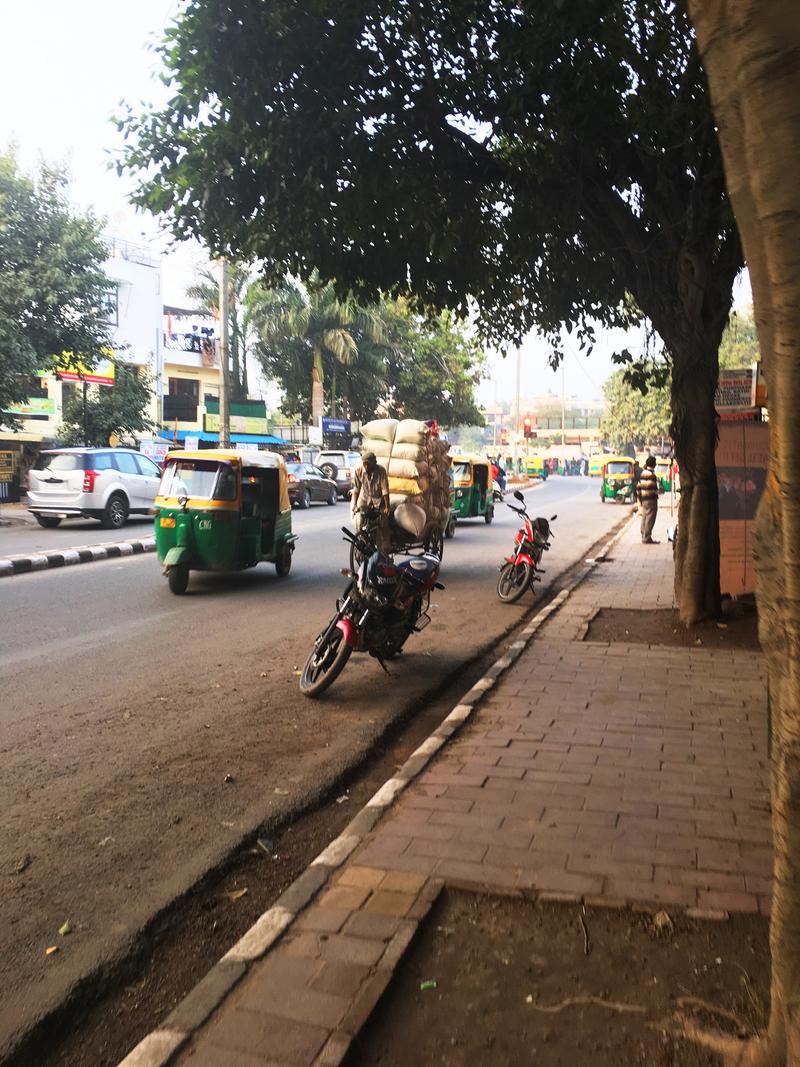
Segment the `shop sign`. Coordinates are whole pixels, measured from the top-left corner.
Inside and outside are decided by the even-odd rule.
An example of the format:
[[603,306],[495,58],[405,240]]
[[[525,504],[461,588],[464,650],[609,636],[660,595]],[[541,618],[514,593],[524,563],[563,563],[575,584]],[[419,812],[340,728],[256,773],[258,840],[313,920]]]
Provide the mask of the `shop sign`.
[[[269,431],[269,423],[267,418],[235,415],[231,414],[229,418],[229,429],[231,433],[242,433],[258,435],[267,435]],[[214,433],[219,433],[220,425],[220,415],[205,413],[204,418],[204,431]]]
[[50,397],[32,397],[23,403],[10,405],[5,411],[8,413],[27,418],[44,418],[56,415],[56,403],[54,398]]
[[351,434],[351,424],[350,420],[345,420],[323,417],[322,420],[322,429],[323,433],[340,434]]

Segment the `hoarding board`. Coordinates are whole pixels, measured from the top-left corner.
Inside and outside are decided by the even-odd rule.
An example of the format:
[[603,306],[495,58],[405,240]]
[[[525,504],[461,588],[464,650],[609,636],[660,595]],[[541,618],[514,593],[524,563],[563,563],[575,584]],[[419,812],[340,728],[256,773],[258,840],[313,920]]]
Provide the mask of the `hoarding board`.
[[769,438],[769,426],[764,423],[743,421],[720,423],[716,456],[719,503],[720,555],[720,586],[723,593],[737,595],[755,592],[755,572],[753,560],[753,538],[755,514],[766,480]]

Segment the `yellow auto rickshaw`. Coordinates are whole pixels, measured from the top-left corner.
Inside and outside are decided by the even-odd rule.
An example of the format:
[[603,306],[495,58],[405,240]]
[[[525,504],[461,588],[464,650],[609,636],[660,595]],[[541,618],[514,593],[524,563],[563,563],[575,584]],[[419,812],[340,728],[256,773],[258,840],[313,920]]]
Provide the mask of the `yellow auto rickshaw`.
[[525,469],[528,478],[546,480],[548,475],[547,464],[542,456],[527,456],[525,462]]
[[484,457],[463,454],[453,457],[453,508],[458,520],[482,516],[486,524],[491,524],[494,515],[492,467],[490,461]]
[[608,500],[613,500],[619,503],[633,503],[635,490],[634,485],[634,460],[626,456],[604,456],[603,473],[600,495],[601,502],[604,503]]
[[158,557],[164,568],[171,591],[179,595],[187,590],[190,571],[228,571],[253,567],[263,561],[273,563],[279,576],[289,575],[296,537],[293,533],[285,463],[278,454],[267,452],[242,453],[210,449],[195,451],[173,451],[166,456],[159,491],[155,501],[155,534]]

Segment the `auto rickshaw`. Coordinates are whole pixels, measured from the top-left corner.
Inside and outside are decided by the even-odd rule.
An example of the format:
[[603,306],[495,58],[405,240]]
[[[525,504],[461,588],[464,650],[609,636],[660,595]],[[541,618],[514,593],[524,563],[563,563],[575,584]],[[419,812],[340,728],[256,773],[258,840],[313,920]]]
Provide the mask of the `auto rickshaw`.
[[660,493],[667,493],[671,492],[672,486],[672,461],[668,458],[657,458],[655,471],[659,486]]
[[155,507],[155,534],[158,557],[164,568],[171,591],[179,595],[186,592],[190,571],[230,571],[253,567],[262,561],[273,563],[279,577],[289,575],[296,537],[292,531],[286,467],[280,455],[268,452],[238,453],[233,451],[210,449],[197,451],[173,451],[166,456]]
[[602,477],[604,465],[609,457],[603,453],[598,453],[590,456],[588,466],[588,475],[591,477]]
[[542,480],[546,480],[548,473],[546,464],[544,458],[540,456],[527,456],[525,462],[525,467],[526,473],[529,478],[537,478]]
[[603,477],[600,495],[602,504],[607,500],[613,500],[619,503],[632,503],[634,499],[634,462],[631,458],[622,456],[607,456],[603,468]]
[[453,457],[453,484],[454,488],[453,507],[458,520],[479,517],[483,517],[487,525],[491,523],[494,515],[494,507],[492,493],[492,470],[490,461],[483,457],[462,454]]

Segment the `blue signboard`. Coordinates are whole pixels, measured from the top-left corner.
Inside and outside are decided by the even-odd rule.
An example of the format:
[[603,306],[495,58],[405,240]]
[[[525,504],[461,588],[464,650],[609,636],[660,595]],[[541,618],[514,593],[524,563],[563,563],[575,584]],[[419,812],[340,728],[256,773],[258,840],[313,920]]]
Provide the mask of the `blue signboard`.
[[351,434],[351,424],[350,420],[344,420],[322,417],[322,427],[323,433]]

